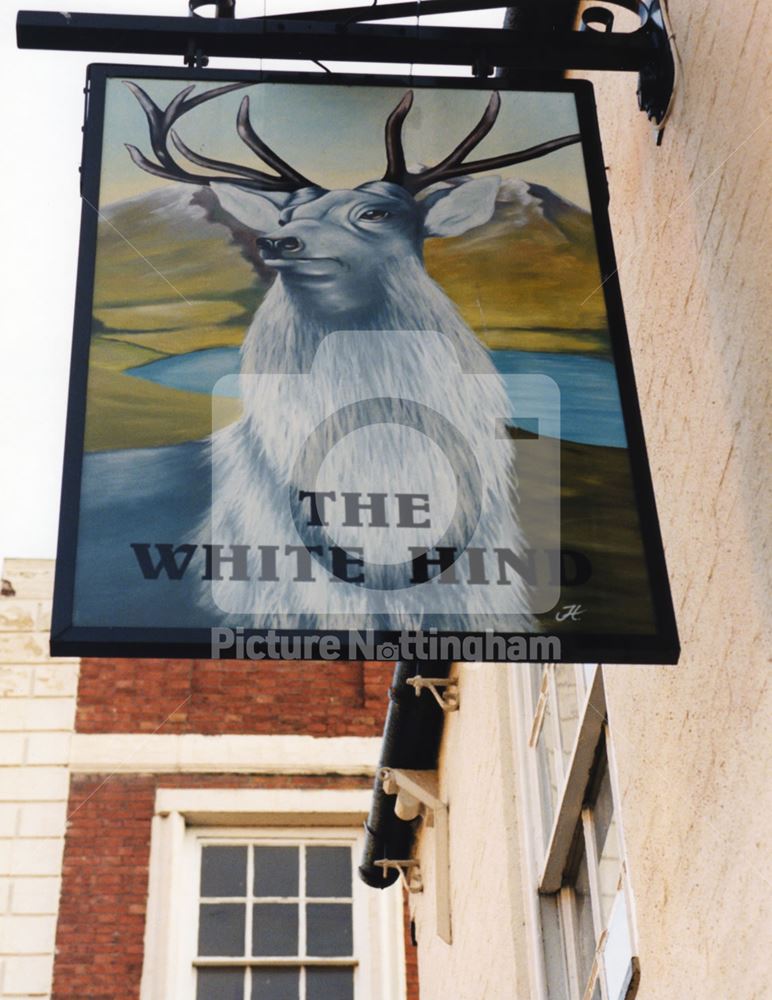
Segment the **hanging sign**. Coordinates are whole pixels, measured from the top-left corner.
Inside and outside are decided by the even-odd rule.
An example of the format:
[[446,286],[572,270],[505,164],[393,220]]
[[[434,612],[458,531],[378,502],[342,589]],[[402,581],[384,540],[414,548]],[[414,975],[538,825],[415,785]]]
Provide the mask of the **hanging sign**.
[[610,240],[604,176],[590,84],[572,81],[535,89],[498,89],[498,82],[271,75],[111,66],[90,67],[83,172],[83,221],[52,643],[55,655],[412,659],[674,661],[678,648]]

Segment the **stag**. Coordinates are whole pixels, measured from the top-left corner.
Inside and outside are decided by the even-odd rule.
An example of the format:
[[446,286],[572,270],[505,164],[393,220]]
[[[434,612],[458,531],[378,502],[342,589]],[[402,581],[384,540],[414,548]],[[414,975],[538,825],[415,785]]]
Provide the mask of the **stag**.
[[[500,94],[493,92],[477,125],[437,165],[409,170],[401,133],[415,96],[408,90],[390,114],[385,126],[386,170],[382,177],[342,191],[319,186],[282,159],[252,128],[248,95],[241,100],[236,125],[239,137],[269,171],[226,162],[199,154],[184,143],[172,125],[196,106],[246,84],[225,85],[194,96],[189,85],[163,110],[135,83],[126,81],[146,115],[155,162],[129,144],[129,156],[143,170],[168,180],[209,187],[226,213],[253,232],[263,262],[277,275],[251,323],[241,349],[241,376],[273,373],[271,380],[242,378],[243,417],[211,438],[214,490],[211,516],[201,533],[215,545],[250,545],[253,551],[298,537],[290,499],[309,489],[336,496],[360,489],[364,469],[370,495],[431,493],[433,525],[449,522],[480,550],[507,544],[517,554],[526,549],[516,512],[512,448],[492,447],[496,426],[507,414],[508,400],[486,349],[463,321],[453,303],[423,267],[423,243],[429,237],[456,237],[490,220],[501,180],[488,172],[546,155],[580,139],[571,134],[526,149],[472,161],[467,158],[493,128],[500,110]],[[216,605],[233,621],[306,626],[329,624],[331,613],[385,627],[459,623],[455,608],[463,606],[467,627],[485,627],[491,606],[488,591],[440,560],[429,600],[425,588],[393,584],[394,532],[368,531],[367,561],[381,568],[383,587],[361,586],[361,580],[330,572],[328,521],[318,511],[307,521],[302,543],[327,572],[296,564],[283,575],[272,556],[270,579],[224,580],[215,584]],[[425,405],[412,418],[412,427],[381,428],[377,441],[352,415],[351,401],[375,398],[418,400]],[[435,445],[447,426],[435,414],[443,414],[461,432],[442,446],[456,469],[482,468],[482,517],[471,487],[445,468]],[[327,428],[319,444],[326,461],[315,484],[298,479],[297,455],[315,429]],[[521,626],[531,625],[526,584],[517,573],[507,582],[509,607],[518,609]],[[426,529],[416,522],[399,535],[405,549],[426,545]],[[347,380],[326,348],[342,330]],[[336,525],[336,538],[351,546],[362,541],[346,521]],[[297,373],[313,373],[310,391],[300,391]],[[448,392],[449,363],[464,373]],[[200,600],[211,608],[213,584],[207,583]],[[337,458],[335,444],[348,435],[349,447]],[[462,542],[451,533],[442,540],[446,550]],[[179,155],[206,174],[179,164],[168,143]],[[451,351],[437,351],[438,334]]]

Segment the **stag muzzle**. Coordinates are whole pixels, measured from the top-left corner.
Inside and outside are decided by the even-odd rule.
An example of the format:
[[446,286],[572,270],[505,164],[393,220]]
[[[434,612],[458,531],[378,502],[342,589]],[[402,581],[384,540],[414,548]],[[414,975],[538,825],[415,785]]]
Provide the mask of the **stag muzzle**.
[[261,237],[256,240],[256,244],[262,255],[265,259],[272,259],[284,257],[298,253],[304,249],[304,243],[296,237],[288,236],[289,237],[277,238]]

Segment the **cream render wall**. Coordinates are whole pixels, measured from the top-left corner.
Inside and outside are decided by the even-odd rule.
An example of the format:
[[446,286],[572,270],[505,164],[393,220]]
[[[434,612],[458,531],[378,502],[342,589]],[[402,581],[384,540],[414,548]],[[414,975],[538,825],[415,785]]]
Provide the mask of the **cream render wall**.
[[436,891],[434,865],[434,830],[423,828],[417,851],[424,887],[422,893],[410,896],[419,948],[420,1000],[506,1000],[528,997],[529,975],[519,849],[520,837],[514,791],[514,753],[512,723],[507,709],[510,666],[491,664],[467,664],[456,667],[461,710],[446,715],[440,766],[440,796],[449,806],[451,915],[453,944],[448,946],[436,934]]
[[772,712],[769,547],[770,475],[770,334],[772,258],[770,247],[770,6],[737,0],[717,7],[706,0],[670,3],[671,18],[683,64],[682,85],[660,149],[654,149],[648,127],[633,114],[633,80],[596,76],[597,102],[611,195],[610,209],[623,293],[683,651],[678,667],[605,667],[604,676],[622,799],[622,815],[636,907],[641,976],[638,1000],[669,1000],[688,989],[717,1000],[758,1000],[769,995],[772,964],[765,942],[772,930],[770,862]]
[[[772,645],[769,626],[770,392],[769,350],[772,262],[770,247],[770,12],[767,4],[671,0],[670,14],[682,62],[681,84],[662,145],[656,149],[652,129],[636,108],[634,75],[593,74],[611,198],[611,219],[652,471],[682,645],[678,667],[605,666],[604,673],[641,967],[638,1000],[666,1000],[693,994],[713,1000],[758,1000],[769,995],[772,966],[767,943],[772,926],[770,863],[772,708],[768,655]],[[434,934],[430,885],[414,901],[418,925],[422,1000],[542,1000],[528,981],[520,846],[515,805],[517,757],[508,746],[509,707],[498,668],[461,667],[461,709],[447,721],[439,777],[451,809],[451,873],[454,943],[449,949]],[[433,849],[429,830],[418,845],[422,868],[431,875]]]
[[0,598],[0,999],[50,997],[69,783],[68,760],[74,722],[79,661],[67,659],[50,660],[47,654],[53,574],[52,561],[8,559],[2,570],[3,588]]

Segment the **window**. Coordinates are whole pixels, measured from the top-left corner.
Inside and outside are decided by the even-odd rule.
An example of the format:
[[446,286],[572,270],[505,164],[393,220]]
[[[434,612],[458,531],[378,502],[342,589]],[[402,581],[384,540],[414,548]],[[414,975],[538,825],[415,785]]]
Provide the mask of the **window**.
[[198,835],[198,926],[196,956],[196,1000],[354,1000],[353,858],[351,842],[322,839],[264,838],[249,840]]
[[514,685],[516,715],[519,720],[522,821],[531,892],[531,935],[540,960],[534,963],[535,993],[546,1000],[631,1000],[637,988],[638,964],[633,954],[630,924],[630,896],[612,780],[612,766],[601,669],[595,665],[531,665],[527,673],[520,671]]
[[151,838],[148,904],[140,1000],[404,1000],[406,992],[402,890],[398,884],[374,893],[355,874],[364,839],[363,825],[370,805],[370,790],[161,788],[157,791]]

